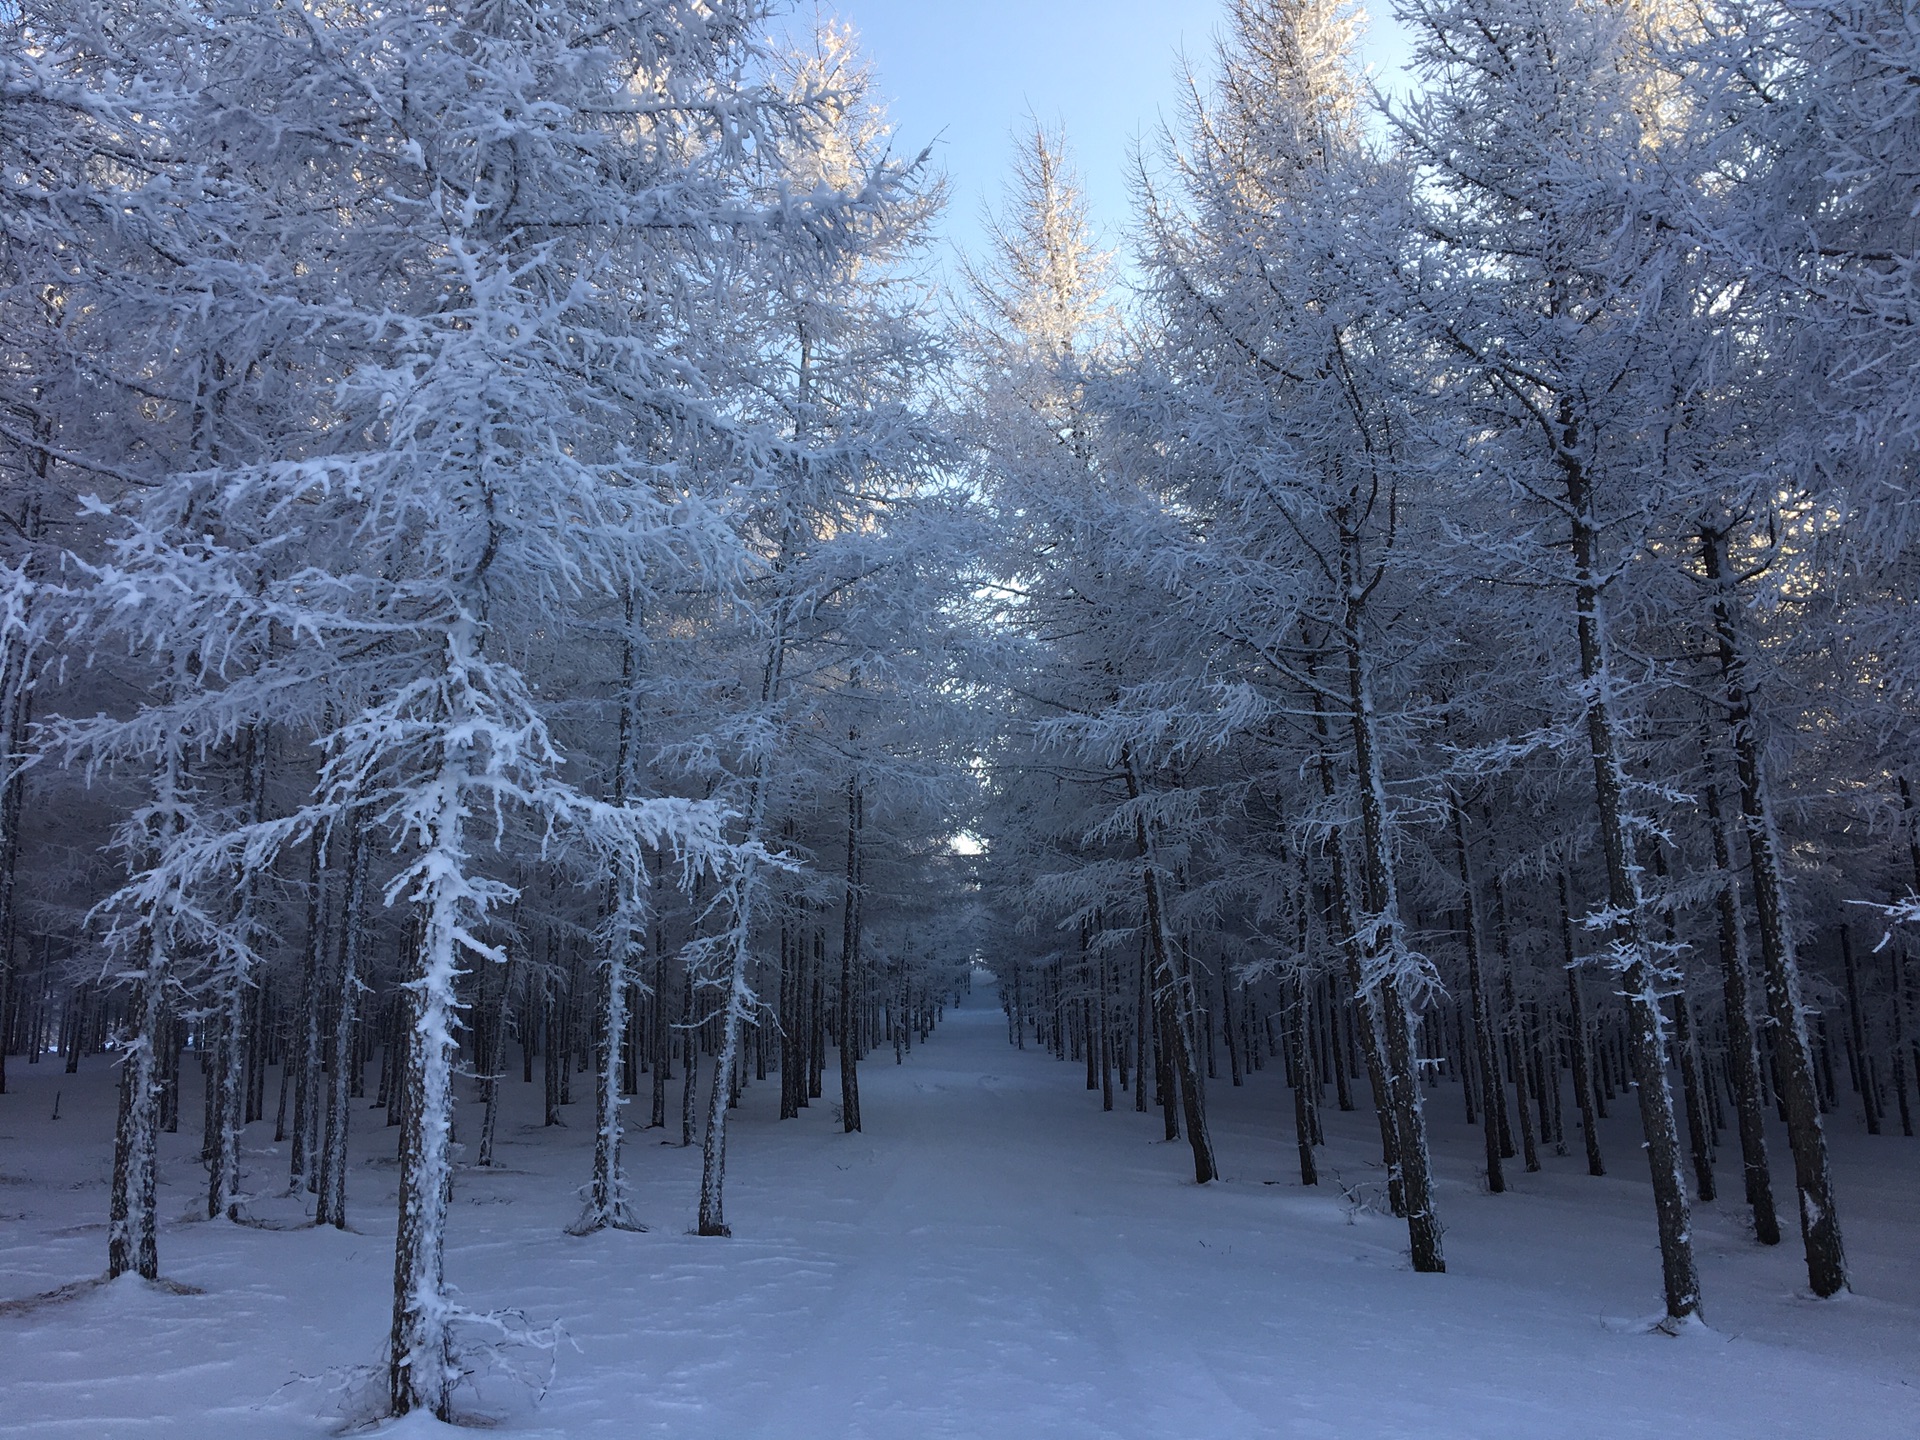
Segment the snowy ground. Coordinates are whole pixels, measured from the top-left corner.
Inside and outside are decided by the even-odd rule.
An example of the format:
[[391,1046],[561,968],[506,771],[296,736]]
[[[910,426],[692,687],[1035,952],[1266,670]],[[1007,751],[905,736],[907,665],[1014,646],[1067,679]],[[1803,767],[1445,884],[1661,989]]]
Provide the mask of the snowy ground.
[[[1579,1158],[1553,1158],[1503,1197],[1482,1194],[1472,1174],[1478,1134],[1461,1123],[1456,1087],[1430,1092],[1450,1274],[1415,1276],[1402,1259],[1403,1228],[1344,1202],[1339,1187],[1300,1188],[1277,1070],[1210,1091],[1226,1183],[1192,1186],[1185,1146],[1157,1143],[1159,1117],[1101,1112],[1078,1067],[1010,1048],[990,987],[984,986],[902,1067],[877,1054],[862,1078],[866,1135],[840,1136],[825,1101],[794,1122],[776,1122],[777,1084],[751,1087],[735,1124],[728,1241],[690,1237],[699,1155],[637,1134],[627,1153],[646,1233],[567,1237],[591,1141],[584,1099],[567,1131],[541,1130],[534,1087],[511,1082],[496,1171],[460,1174],[447,1270],[467,1303],[564,1325],[567,1338],[544,1400],[498,1379],[462,1396],[470,1412],[517,1436],[844,1440],[1304,1437],[1902,1437],[1920,1432],[1920,1141],[1867,1139],[1836,1118],[1839,1180],[1857,1293],[1834,1303],[1807,1299],[1796,1246],[1755,1247],[1729,1202],[1696,1212],[1710,1329],[1669,1340],[1633,1323],[1658,1309],[1658,1270],[1645,1174],[1621,1104],[1605,1136],[1615,1176],[1590,1180]],[[392,1269],[393,1135],[374,1113],[357,1135],[349,1201],[355,1232],[253,1228],[188,1219],[202,1181],[188,1134],[170,1138],[162,1178],[162,1272],[204,1293],[165,1293],[128,1281],[45,1303],[0,1305],[0,1435],[169,1440],[318,1436],[340,1429],[336,1379],[378,1358]],[[52,1290],[103,1268],[112,1099],[109,1072],[16,1064],[0,1106],[0,1300]],[[1328,1113],[1327,1168],[1368,1189],[1370,1115]],[[286,1160],[253,1126],[249,1160],[258,1184],[281,1184]],[[290,1202],[267,1202],[261,1214],[291,1224]]]

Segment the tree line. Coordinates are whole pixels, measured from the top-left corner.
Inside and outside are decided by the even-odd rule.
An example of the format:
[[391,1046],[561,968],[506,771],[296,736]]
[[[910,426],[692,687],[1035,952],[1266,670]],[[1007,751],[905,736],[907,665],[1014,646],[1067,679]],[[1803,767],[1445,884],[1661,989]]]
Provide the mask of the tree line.
[[[1024,642],[1001,681],[1020,720],[995,734],[991,887],[1018,970],[1003,991],[1012,1032],[1079,1059],[1111,1108],[1113,1075],[1189,1144],[1198,1182],[1219,1174],[1203,1103],[1207,1079],[1280,1060],[1293,1084],[1302,1181],[1314,1184],[1323,1092],[1375,1105],[1388,1193],[1418,1271],[1446,1268],[1423,1110],[1443,1074],[1484,1131],[1486,1188],[1571,1146],[1605,1173],[1596,1119],[1629,1103],[1642,1123],[1670,1327],[1702,1310],[1689,1207],[1716,1197],[1724,1144],[1762,1244],[1798,1219],[1810,1290],[1828,1297],[1849,1281],[1823,1116],[1841,1106],[1872,1132],[1913,1129],[1915,1040],[1910,920],[1920,880],[1913,797],[1915,454],[1915,41],[1901,7],[1866,3],[1660,5],[1559,0],[1403,0],[1416,80],[1405,99],[1381,98],[1357,70],[1354,8],[1327,0],[1232,0],[1210,65],[1138,164],[1126,271],[1091,233],[1060,135],[1028,136],[988,255],[976,267],[975,451],[999,533],[981,609]],[[1767,1152],[1785,1140],[1794,1188],[1776,1197]]]
[[[918,275],[938,192],[918,160],[892,157],[864,67],[843,29],[780,39],[761,0],[307,6],[53,2],[0,9],[0,233],[5,493],[4,1047],[19,1055],[111,1048],[120,1078],[107,1269],[157,1277],[156,1138],[181,1123],[183,1052],[203,1069],[207,1215],[245,1221],[251,1196],[305,1187],[319,1223],[347,1224],[349,1117],[371,1097],[395,1129],[401,1193],[385,1407],[446,1415],[468,1352],[490,1323],[453,1303],[441,1270],[454,1169],[489,1164],[514,1045],[523,1081],[542,1065],[548,1123],[590,1103],[595,1145],[579,1232],[634,1225],[620,1160],[629,1104],[703,1153],[697,1229],[724,1236],[727,1118],[744,1084],[780,1069],[786,1115],[819,1098],[829,1045],[838,1049],[843,1127],[859,1129],[858,1056],[927,1029],[963,974],[963,874],[948,843],[960,772],[937,698],[962,648],[942,625],[968,511],[940,476],[949,443],[915,397],[941,346]],[[264,1175],[239,1136],[271,1111],[289,1173]]]

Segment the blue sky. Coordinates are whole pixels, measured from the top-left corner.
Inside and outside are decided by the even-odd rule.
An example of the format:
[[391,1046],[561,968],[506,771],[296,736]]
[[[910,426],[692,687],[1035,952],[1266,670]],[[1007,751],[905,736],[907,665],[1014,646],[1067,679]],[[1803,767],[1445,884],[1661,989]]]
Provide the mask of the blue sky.
[[[913,154],[928,143],[953,182],[947,233],[963,247],[976,243],[982,200],[998,204],[1011,133],[1030,111],[1047,124],[1064,123],[1096,220],[1108,245],[1118,244],[1129,215],[1127,169],[1130,144],[1177,114],[1177,57],[1183,50],[1203,79],[1211,68],[1211,43],[1221,17],[1217,0],[822,0],[822,9],[854,24],[890,103],[898,148]],[[1369,56],[1382,69],[1397,63],[1398,38],[1389,21],[1375,20]]]

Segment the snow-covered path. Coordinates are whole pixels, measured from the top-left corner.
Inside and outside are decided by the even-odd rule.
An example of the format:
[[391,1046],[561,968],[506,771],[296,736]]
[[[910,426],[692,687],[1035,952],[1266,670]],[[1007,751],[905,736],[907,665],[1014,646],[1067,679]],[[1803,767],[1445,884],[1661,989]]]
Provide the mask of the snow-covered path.
[[[877,1054],[862,1074],[866,1135],[842,1136],[825,1101],[792,1123],[775,1120],[776,1085],[750,1088],[735,1130],[727,1242],[688,1236],[698,1155],[637,1134],[628,1157],[648,1233],[566,1237],[589,1141],[583,1113],[567,1132],[540,1129],[532,1088],[515,1084],[497,1172],[461,1172],[448,1269],[469,1304],[562,1321],[570,1338],[542,1402],[497,1379],[466,1398],[508,1433],[546,1436],[821,1440],[1022,1437],[1211,1440],[1215,1437],[1897,1437],[1920,1435],[1918,1145],[1887,1140],[1867,1173],[1853,1143],[1840,1146],[1859,1294],[1832,1305],[1800,1299],[1792,1245],[1767,1253],[1740,1237],[1733,1207],[1702,1207],[1698,1219],[1712,1330],[1677,1340],[1635,1332],[1628,1321],[1658,1306],[1651,1219],[1627,1129],[1608,1132],[1617,1175],[1594,1182],[1569,1158],[1494,1198],[1471,1183],[1472,1141],[1441,1086],[1433,1110],[1452,1274],[1418,1277],[1404,1266],[1397,1223],[1296,1184],[1276,1071],[1211,1090],[1226,1182],[1192,1186],[1184,1146],[1158,1143],[1158,1116],[1101,1112],[1078,1067],[1010,1047],[991,989],[983,985],[903,1066]],[[373,1116],[357,1137],[352,1234],[175,1221],[162,1232],[165,1272],[208,1293],[169,1296],[126,1285],[0,1316],[0,1433],[197,1440],[322,1434],[338,1422],[320,1376],[377,1358],[391,1265],[391,1135]],[[76,1079],[22,1068],[18,1093],[0,1099],[0,1297],[25,1295],[99,1270],[111,1095],[104,1072]],[[1367,1116],[1329,1113],[1328,1167],[1363,1187],[1370,1177]],[[187,1136],[171,1137],[162,1214],[182,1217],[199,1176]],[[278,1177],[285,1157],[263,1146],[249,1157],[261,1178]],[[65,1087],[65,1119],[46,1120],[52,1089]]]

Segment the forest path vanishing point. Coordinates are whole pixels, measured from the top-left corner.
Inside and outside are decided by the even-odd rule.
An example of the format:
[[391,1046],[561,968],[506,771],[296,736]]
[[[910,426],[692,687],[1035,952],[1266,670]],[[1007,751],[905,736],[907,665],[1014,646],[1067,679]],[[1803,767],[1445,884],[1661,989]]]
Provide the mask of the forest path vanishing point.
[[[1802,1298],[1790,1245],[1765,1252],[1741,1235],[1733,1206],[1696,1211],[1712,1328],[1673,1340],[1638,1330],[1659,1299],[1644,1178],[1590,1179],[1570,1157],[1492,1197],[1474,1184],[1474,1134],[1446,1106],[1431,1106],[1451,1273],[1420,1277],[1404,1262],[1404,1228],[1347,1197],[1332,1176],[1315,1192],[1295,1184],[1278,1067],[1209,1090],[1226,1179],[1194,1187],[1184,1154],[1122,1091],[1104,1115],[1079,1066],[1011,1047],[992,985],[985,980],[901,1066],[875,1051],[862,1074],[865,1135],[840,1136],[830,1100],[815,1101],[797,1122],[776,1121],[777,1083],[749,1086],[733,1132],[732,1241],[688,1235],[699,1157],[642,1130],[630,1136],[629,1171],[646,1234],[565,1235],[592,1140],[582,1103],[564,1130],[540,1127],[536,1090],[509,1076],[498,1169],[458,1173],[448,1260],[463,1303],[566,1327],[544,1400],[499,1377],[461,1395],[468,1413],[492,1417],[501,1434],[676,1440],[694,1434],[810,1440],[1035,1437],[1189,1440],[1193,1437],[1608,1437],[1910,1436],[1920,1432],[1920,1278],[1910,1243],[1917,1176],[1862,1165],[1850,1136],[1838,1148],[1861,1292],[1830,1305]],[[334,1433],[328,1390],[345,1368],[377,1360],[391,1259],[393,1135],[372,1114],[355,1131],[349,1234],[184,1220],[198,1188],[189,1135],[164,1137],[162,1273],[206,1294],[155,1294],[129,1282],[0,1318],[0,1373],[8,1434],[28,1440],[245,1440]],[[64,1077],[51,1066],[20,1070],[19,1132],[1,1138],[0,1296],[48,1289],[97,1270],[112,1092],[105,1066]],[[1367,1113],[1328,1111],[1325,1165],[1361,1200],[1378,1188]],[[256,1177],[283,1177],[285,1148],[252,1144],[245,1158]],[[294,1224],[293,1201],[258,1203],[262,1221]],[[64,1089],[63,1120],[49,1122],[53,1089]]]

